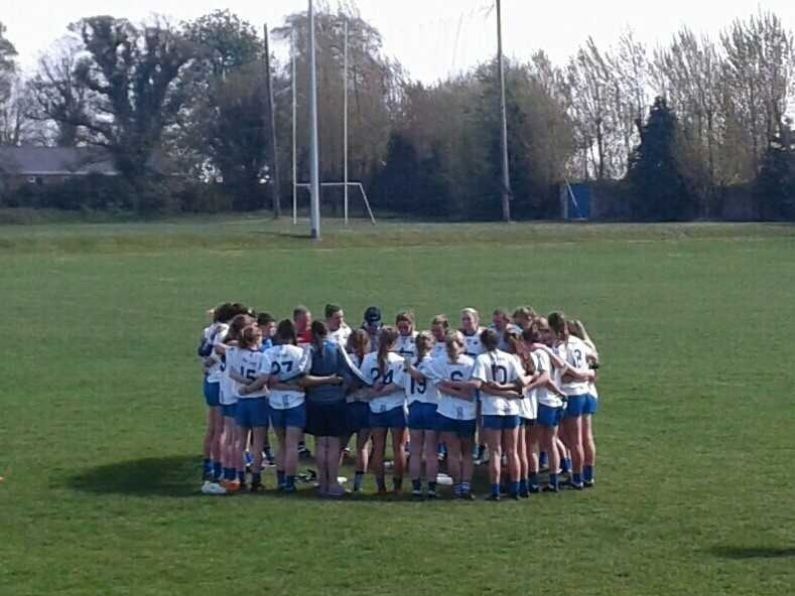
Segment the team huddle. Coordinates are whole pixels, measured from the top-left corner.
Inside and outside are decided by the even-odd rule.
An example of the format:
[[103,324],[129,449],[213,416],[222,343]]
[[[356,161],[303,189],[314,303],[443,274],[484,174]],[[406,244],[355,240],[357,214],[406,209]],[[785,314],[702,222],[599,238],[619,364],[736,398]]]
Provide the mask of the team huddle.
[[[500,308],[494,311],[491,326],[482,328],[477,310],[464,308],[457,330],[443,314],[433,318],[429,331],[417,332],[412,312],[399,312],[392,327],[383,325],[379,307],[367,308],[361,328],[348,327],[341,306],[327,305],[324,321],[313,321],[308,308],[297,306],[291,318],[278,322],[268,313],[258,314],[243,305],[226,303],[212,310],[212,323],[204,330],[198,350],[204,373],[204,392],[209,411],[204,446],[204,494],[216,495],[264,491],[262,468],[275,464],[278,492],[294,494],[305,433],[315,437],[316,478],[318,495],[338,499],[349,492],[337,481],[341,459],[355,436],[355,476],[352,493],[361,493],[366,472],[373,473],[379,495],[387,495],[386,471],[391,468],[393,493],[401,493],[405,475],[410,477],[414,499],[439,498],[439,478],[451,479],[454,497],[471,501],[474,465],[488,460],[490,500],[500,500],[505,493],[516,500],[542,491],[558,492],[564,483],[575,490],[594,486],[595,447],[592,420],[598,406],[596,383],[600,357],[583,324],[557,311],[544,318],[528,307],[517,308],[512,315]],[[272,428],[277,443],[274,457],[268,438]],[[389,438],[392,451],[391,466],[385,457]],[[542,486],[540,473],[549,470]]]

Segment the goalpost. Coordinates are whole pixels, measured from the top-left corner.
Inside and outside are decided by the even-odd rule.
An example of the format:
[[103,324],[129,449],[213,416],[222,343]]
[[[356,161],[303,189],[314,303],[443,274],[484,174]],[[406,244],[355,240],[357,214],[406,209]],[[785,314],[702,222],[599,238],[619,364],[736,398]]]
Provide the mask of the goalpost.
[[[358,188],[361,195],[372,225],[377,223],[364,187],[360,181],[349,181],[349,93],[348,88],[349,56],[348,23],[347,18],[344,22],[344,52],[343,85],[344,93],[343,106],[343,182],[328,182],[319,184],[320,188],[342,188],[344,196],[343,201],[344,223],[347,227],[349,221],[349,188]],[[296,62],[295,33],[294,30],[291,34],[292,108],[292,144],[293,202],[293,224],[298,225],[298,190],[302,188],[312,190],[312,184],[298,182],[297,161],[297,98],[296,81],[297,67]]]

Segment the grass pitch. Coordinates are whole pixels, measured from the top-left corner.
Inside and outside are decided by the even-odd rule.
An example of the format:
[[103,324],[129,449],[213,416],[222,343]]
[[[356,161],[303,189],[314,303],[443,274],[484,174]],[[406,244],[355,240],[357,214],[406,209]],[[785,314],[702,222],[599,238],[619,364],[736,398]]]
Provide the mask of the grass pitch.
[[[0,405],[0,594],[343,593],[404,593],[749,594],[787,593],[795,582],[795,486],[789,477],[795,432],[795,300],[795,229],[775,226],[681,226],[437,225],[327,226],[325,242],[313,247],[285,224],[252,219],[145,224],[0,226],[0,334],[4,339]],[[225,299],[238,299],[285,316],[298,301],[319,312],[328,300],[343,304],[353,324],[368,304],[380,304],[386,313],[413,306],[420,322],[470,305],[483,310],[529,303],[544,312],[559,308],[586,321],[602,353],[601,410],[597,418],[598,486],[594,491],[538,496],[522,503],[382,502],[370,498],[340,503],[269,495],[212,499],[198,495],[204,408],[194,351],[205,309]]]

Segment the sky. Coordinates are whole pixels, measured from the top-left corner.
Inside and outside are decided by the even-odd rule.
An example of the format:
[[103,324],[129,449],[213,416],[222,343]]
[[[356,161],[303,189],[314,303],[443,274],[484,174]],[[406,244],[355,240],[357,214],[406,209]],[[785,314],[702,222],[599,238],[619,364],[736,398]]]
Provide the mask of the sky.
[[[509,58],[527,60],[535,50],[544,49],[557,64],[563,64],[591,35],[603,49],[615,44],[623,31],[630,27],[638,39],[651,46],[666,42],[681,26],[715,37],[736,18],[745,18],[760,9],[777,13],[787,28],[795,29],[795,0],[701,0],[666,0],[663,13],[649,10],[655,4],[633,0],[575,0],[561,1],[503,0],[504,51]],[[411,77],[429,83],[463,71],[493,56],[496,51],[496,19],[493,0],[357,0],[362,17],[382,33],[385,54],[401,61]],[[139,21],[158,13],[179,21],[196,17],[216,9],[228,8],[259,28],[266,22],[271,28],[281,25],[286,14],[307,9],[307,0],[230,0],[223,2],[205,0],[0,0],[0,20],[8,29],[6,35],[18,50],[20,63],[28,73],[33,70],[39,56],[65,32],[68,24],[88,15],[107,14]],[[339,0],[326,0],[333,8]]]

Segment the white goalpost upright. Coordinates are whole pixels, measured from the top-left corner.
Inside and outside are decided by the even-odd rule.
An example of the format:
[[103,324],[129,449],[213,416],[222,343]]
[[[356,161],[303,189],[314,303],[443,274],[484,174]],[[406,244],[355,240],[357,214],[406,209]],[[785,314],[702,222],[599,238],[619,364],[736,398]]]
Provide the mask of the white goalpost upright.
[[[360,191],[366,211],[372,224],[376,225],[376,220],[363,184],[359,181],[350,181],[349,176],[349,91],[348,87],[349,79],[349,24],[346,17],[343,26],[344,39],[343,86],[343,182],[320,182],[318,191],[323,188],[343,188],[343,206],[344,224],[348,226],[350,206],[349,193],[350,188],[355,188]],[[297,118],[298,112],[296,78],[297,71],[296,56],[296,36],[294,30],[291,34],[292,112],[292,158],[293,180],[293,224],[298,225],[298,189],[309,189],[313,195],[313,188],[312,183],[300,183],[298,176],[297,141]],[[319,220],[319,197],[318,197],[317,207]]]

